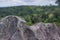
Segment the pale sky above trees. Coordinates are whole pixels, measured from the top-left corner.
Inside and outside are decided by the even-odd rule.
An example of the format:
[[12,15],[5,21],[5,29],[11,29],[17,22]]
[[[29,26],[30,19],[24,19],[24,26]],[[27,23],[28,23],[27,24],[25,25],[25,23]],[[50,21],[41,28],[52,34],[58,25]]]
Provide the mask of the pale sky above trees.
[[0,7],[13,6],[26,5],[48,5],[52,4],[53,5],[57,5],[55,4],[56,0],[0,0]]

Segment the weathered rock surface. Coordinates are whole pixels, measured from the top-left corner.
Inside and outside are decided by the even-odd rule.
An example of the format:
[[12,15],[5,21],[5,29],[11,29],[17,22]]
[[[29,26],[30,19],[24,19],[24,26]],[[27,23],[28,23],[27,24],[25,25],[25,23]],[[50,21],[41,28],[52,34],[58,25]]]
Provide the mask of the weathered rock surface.
[[25,20],[22,19],[16,16],[8,16],[4,18],[3,18],[0,23],[0,40],[36,40],[35,36],[32,30],[31,30],[27,27],[25,23],[26,23]]
[[32,26],[28,27],[26,24],[25,20],[16,16],[8,16],[4,18],[0,21],[0,40],[60,40],[60,32],[56,25],[53,23],[38,23]]
[[54,23],[38,23],[30,27],[30,28],[34,33],[35,34],[37,39],[40,40],[60,40],[59,32],[60,34],[60,32],[57,31],[59,31],[57,27]]

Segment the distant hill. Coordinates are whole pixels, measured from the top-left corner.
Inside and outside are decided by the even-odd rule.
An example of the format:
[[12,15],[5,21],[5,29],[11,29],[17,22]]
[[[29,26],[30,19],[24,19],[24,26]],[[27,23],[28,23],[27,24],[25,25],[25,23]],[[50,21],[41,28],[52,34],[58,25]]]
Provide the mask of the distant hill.
[[[1,7],[0,10],[0,16],[4,16],[11,15],[16,15],[21,16],[34,14],[39,14],[47,12],[47,11],[52,9],[51,8],[50,6],[15,6],[13,7],[4,7],[6,8]],[[54,10],[55,7],[56,6],[52,6]]]
[[51,22],[49,23],[53,22],[59,25],[60,25],[60,7],[54,6],[16,6],[12,7],[6,7],[2,8],[4,7],[0,8],[0,18],[4,17],[8,15],[17,15],[17,16],[25,18],[25,20],[26,20],[28,25],[31,25],[38,22]]

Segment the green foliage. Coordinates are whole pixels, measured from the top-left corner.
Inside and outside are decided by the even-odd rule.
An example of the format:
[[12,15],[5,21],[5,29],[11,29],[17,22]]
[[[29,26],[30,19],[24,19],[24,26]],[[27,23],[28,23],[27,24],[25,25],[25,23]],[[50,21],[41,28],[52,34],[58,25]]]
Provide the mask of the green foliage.
[[58,5],[59,7],[60,5],[60,0],[56,0],[56,2]]
[[43,22],[47,23],[45,22],[56,23],[58,25],[60,25],[60,7],[54,6],[15,6],[17,7],[12,7],[0,8],[0,18],[4,17],[8,15],[16,15],[20,17],[20,16],[24,18],[26,19],[24,20],[26,20],[28,25],[31,25],[39,22]]

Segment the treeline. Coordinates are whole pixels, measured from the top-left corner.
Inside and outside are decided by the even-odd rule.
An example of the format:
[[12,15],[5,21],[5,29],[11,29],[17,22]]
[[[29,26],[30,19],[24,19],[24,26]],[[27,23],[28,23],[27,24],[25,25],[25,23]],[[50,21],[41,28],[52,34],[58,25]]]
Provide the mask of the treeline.
[[17,16],[25,18],[25,20],[26,20],[28,25],[30,25],[40,22],[48,22],[52,23],[53,22],[57,24],[58,25],[60,25],[60,7],[56,6],[50,6],[52,5],[48,6],[20,6],[12,7],[0,8],[0,18],[4,17],[8,15],[17,15]]

